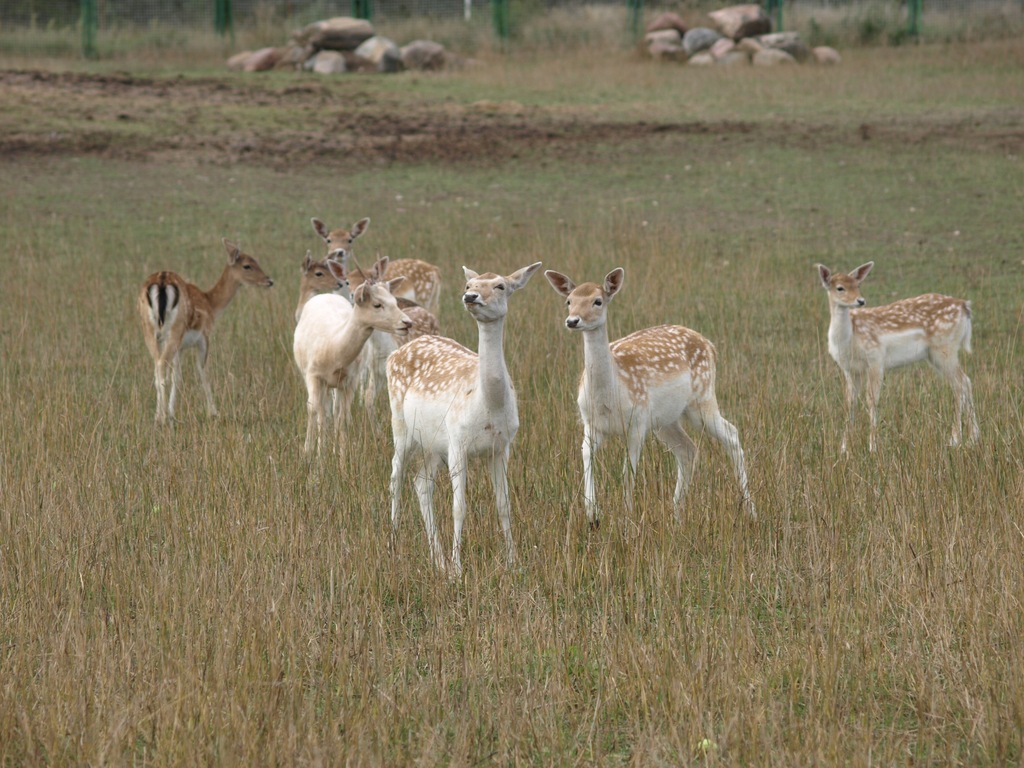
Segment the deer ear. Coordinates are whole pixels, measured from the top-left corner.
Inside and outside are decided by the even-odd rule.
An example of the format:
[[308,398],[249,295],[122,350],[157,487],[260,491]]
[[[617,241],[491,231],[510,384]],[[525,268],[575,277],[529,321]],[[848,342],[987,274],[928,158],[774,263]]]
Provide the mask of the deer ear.
[[815,265],[818,271],[819,277],[822,285],[825,289],[829,289],[829,283],[832,273],[830,269],[821,263]]
[[383,256],[375,263],[371,271],[370,275],[373,279],[378,280],[384,276],[389,262],[389,256]]
[[351,233],[351,237],[353,240],[364,234],[370,223],[370,219],[368,217],[364,217],[354,224]]
[[606,295],[609,299],[619,292],[623,284],[624,278],[624,270],[620,267],[615,269],[606,275],[603,288]]
[[346,282],[347,277],[344,266],[339,262],[329,258],[326,262],[327,267],[333,277],[340,282]]
[[302,268],[304,272],[308,271],[311,267],[313,263],[311,256],[311,251],[307,250],[306,254],[304,258]]
[[404,282],[406,281],[406,276],[399,276],[387,282],[386,285],[387,289],[393,294],[396,289]]
[[472,270],[465,266],[463,266],[464,273],[466,280],[476,279],[479,276],[478,273]]
[[546,278],[556,292],[565,297],[569,296],[576,286],[572,280],[567,276],[556,271],[552,270],[547,270],[544,274]]
[[868,275],[871,271],[874,265],[873,260],[858,267],[851,275],[858,284],[862,282]]
[[238,246],[224,238],[222,241],[228,254],[229,264],[236,264],[240,255],[240,250]]
[[352,293],[352,298],[355,304],[363,304],[369,299],[369,283],[363,281]]
[[534,273],[535,273],[542,267],[542,262],[537,262],[529,266],[519,269],[511,275],[507,276],[513,290],[518,290],[525,286]]
[[311,221],[314,230],[320,237],[326,241],[329,237],[329,231],[324,223],[320,219],[313,217]]

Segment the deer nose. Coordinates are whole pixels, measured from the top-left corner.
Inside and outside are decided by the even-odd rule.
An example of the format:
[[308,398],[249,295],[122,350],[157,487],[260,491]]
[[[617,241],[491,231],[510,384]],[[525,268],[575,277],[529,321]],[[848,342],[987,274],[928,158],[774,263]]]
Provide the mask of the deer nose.
[[479,294],[471,292],[464,293],[463,299],[464,303],[469,304],[475,304],[479,297]]
[[575,316],[571,316],[566,319],[565,323],[568,328],[572,329],[577,328],[580,322],[580,318]]
[[860,296],[857,300],[857,305],[860,306],[864,306],[866,302],[864,298]]

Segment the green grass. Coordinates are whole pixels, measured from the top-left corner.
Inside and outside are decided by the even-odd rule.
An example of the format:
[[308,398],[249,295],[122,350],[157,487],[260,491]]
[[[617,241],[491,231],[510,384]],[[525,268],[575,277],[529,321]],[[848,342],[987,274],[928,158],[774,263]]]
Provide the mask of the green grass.
[[[1020,137],[1021,112],[1005,103],[1016,77],[985,47],[910,51],[869,121],[870,79],[882,65],[855,57],[820,83],[804,71],[772,84],[759,74],[677,84],[694,119],[750,119],[752,133],[662,134],[555,155],[536,148],[516,161],[457,165],[325,163],[290,168],[88,156],[4,157],[0,212],[5,269],[0,315],[0,764],[577,764],[628,765],[1016,764],[1022,757],[1024,589],[1021,320],[1021,156],[987,131]],[[747,451],[759,521],[744,519],[726,456],[706,441],[681,522],[671,514],[672,459],[652,442],[645,448],[632,515],[620,503],[622,444],[609,443],[598,466],[605,525],[591,534],[583,518],[576,390],[582,343],[563,328],[562,302],[539,276],[512,299],[506,352],[519,395],[522,425],[509,468],[520,564],[508,570],[483,467],[472,466],[461,581],[451,583],[433,571],[411,486],[393,545],[388,517],[389,421],[385,402],[353,416],[347,462],[304,460],[305,393],[291,358],[292,316],[302,255],[321,247],[308,222],[315,214],[333,225],[372,216],[357,255],[416,256],[440,265],[445,280],[440,321],[447,334],[475,348],[475,328],[459,305],[462,266],[507,272],[536,260],[585,281],[625,266],[626,285],[610,309],[612,337],[658,322],[681,323],[707,334],[719,350],[718,397]],[[920,368],[890,374],[882,394],[879,454],[868,456],[863,415],[850,458],[841,459],[842,377],[826,350],[827,305],[812,264],[848,269],[871,258],[877,266],[863,289],[871,305],[933,289],[973,300],[975,354],[965,359],[982,421],[982,443],[963,451],[946,448],[952,398],[938,377]],[[221,237],[238,240],[277,281],[269,292],[245,288],[216,325],[209,366],[221,418],[208,420],[190,358],[174,432],[154,429],[152,371],[135,315],[135,291],[149,272],[170,267],[209,288],[224,261]],[[528,102],[544,68],[525,65],[522,80],[496,67],[440,79],[358,81],[380,104],[442,109],[488,92]],[[569,72],[536,99],[557,115],[602,111],[574,89],[585,77]],[[173,101],[137,124],[141,143],[179,129]],[[272,133],[297,115],[272,101],[250,115]],[[685,107],[639,92],[634,101],[679,118]],[[32,103],[4,119],[5,133],[30,130]],[[443,481],[437,508],[443,537],[450,538],[450,493]],[[211,124],[243,106],[212,103],[200,119]],[[633,70],[607,88],[666,76]],[[72,109],[63,130],[89,130]],[[919,95],[901,112],[899,92]]]

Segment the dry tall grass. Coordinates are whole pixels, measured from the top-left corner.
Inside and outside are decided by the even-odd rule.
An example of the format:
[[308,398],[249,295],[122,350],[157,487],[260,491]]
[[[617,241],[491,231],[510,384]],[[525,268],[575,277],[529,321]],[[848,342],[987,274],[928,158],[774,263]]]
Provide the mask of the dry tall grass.
[[[987,143],[948,152],[943,144],[726,143],[710,134],[625,143],[585,161],[507,164],[494,168],[384,168],[369,172],[310,167],[282,174],[263,169],[66,159],[5,159],[1,214],[6,268],[0,298],[0,764],[573,764],[632,765],[1015,764],[1024,756],[1024,575],[1020,235],[1020,160]],[[316,244],[307,220],[327,215],[375,217],[363,251],[429,258],[445,270],[442,326],[452,336],[475,347],[473,325],[458,303],[461,268],[505,269],[534,261],[591,280],[622,264],[628,272],[612,318],[613,337],[659,321],[689,324],[719,347],[719,400],[747,450],[759,521],[744,518],[726,457],[706,440],[681,524],[671,516],[672,460],[651,443],[644,454],[632,516],[618,503],[622,445],[603,451],[599,478],[606,525],[590,534],[583,515],[575,384],[583,359],[578,340],[562,328],[562,301],[542,282],[532,281],[509,312],[507,355],[520,398],[522,427],[509,468],[520,565],[507,570],[491,495],[476,469],[463,548],[464,578],[450,583],[433,569],[410,487],[398,539],[390,546],[386,491],[390,454],[387,410],[355,415],[345,464],[303,461],[304,393],[289,352],[301,256]],[[951,400],[938,378],[920,369],[890,376],[883,394],[879,454],[868,456],[862,431],[848,460],[838,455],[843,410],[840,375],[826,351],[827,306],[811,265],[853,266],[870,254],[879,264],[864,290],[872,304],[930,289],[961,295],[975,302],[975,354],[964,362],[973,381],[984,435],[974,449],[946,448]],[[237,238],[277,281],[271,292],[244,291],[217,324],[209,367],[222,417],[207,420],[190,359],[174,432],[154,429],[152,371],[131,304],[145,274],[172,267],[205,286],[219,273],[222,236]],[[441,494],[439,523],[450,538],[449,495]]]

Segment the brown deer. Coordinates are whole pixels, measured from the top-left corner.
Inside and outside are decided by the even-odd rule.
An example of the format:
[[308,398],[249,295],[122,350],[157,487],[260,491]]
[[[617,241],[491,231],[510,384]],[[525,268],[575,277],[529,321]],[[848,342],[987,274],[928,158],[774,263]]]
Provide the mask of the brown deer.
[[312,260],[311,252],[307,250],[306,256],[303,261],[300,282],[300,293],[295,315],[296,324],[299,320],[302,310],[311,297],[317,294],[335,292],[345,288],[345,284],[332,273],[325,260],[321,261]]
[[[146,344],[155,364],[155,383],[157,394],[156,421],[159,425],[173,419],[178,387],[181,382],[180,352],[191,346],[197,347],[198,372],[205,396],[209,416],[218,415],[205,369],[209,351],[209,340],[216,318],[226,308],[242,285],[271,287],[274,283],[252,256],[244,253],[234,244],[224,238],[223,243],[228,255],[228,262],[216,284],[208,291],[203,291],[174,272],[165,271],[152,274],[145,281],[139,293],[137,304]],[[171,383],[169,400],[165,391],[169,364]]]
[[[390,281],[400,276],[404,277],[405,281],[396,291],[396,297],[408,299],[424,307],[437,316],[439,311],[440,290],[441,286],[440,270],[436,266],[417,259],[398,259],[389,262],[387,273],[381,278]],[[370,222],[369,218],[360,219],[349,229],[341,228],[330,230],[319,218],[312,218],[311,222],[315,231],[324,241],[327,247],[326,257],[342,262],[347,272],[350,268],[350,259],[354,241],[366,232]]]
[[828,340],[829,353],[843,371],[848,415],[840,451],[847,452],[859,391],[865,389],[870,422],[869,451],[876,451],[877,409],[885,371],[925,360],[948,382],[953,390],[955,411],[950,444],[956,446],[962,443],[964,418],[969,424],[969,442],[978,440],[980,432],[973,401],[971,381],[960,366],[959,351],[971,352],[972,316],[971,302],[934,293],[901,300],[879,307],[867,308],[859,287],[875,265],[869,262],[848,273],[835,272],[820,264],[816,265],[822,287],[827,291],[830,309]]

